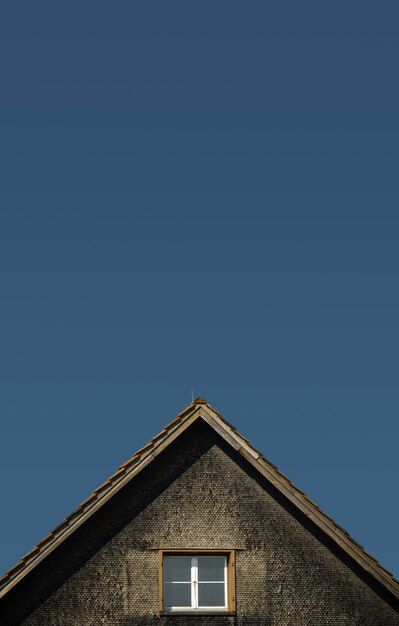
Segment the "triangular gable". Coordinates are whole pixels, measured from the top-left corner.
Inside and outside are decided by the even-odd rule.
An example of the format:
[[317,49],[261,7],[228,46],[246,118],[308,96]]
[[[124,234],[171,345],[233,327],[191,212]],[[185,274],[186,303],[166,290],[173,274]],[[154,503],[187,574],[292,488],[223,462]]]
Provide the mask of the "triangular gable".
[[395,597],[399,600],[399,581],[375,559],[343,529],[328,516],[269,461],[244,437],[202,398],[197,398],[145,446],[136,452],[133,457],[126,462],[102,485],[71,514],[53,530],[0,579],[0,599],[8,592],[92,515],[109,500],[195,421],[201,418],[241,455],[303,514],[307,517],[366,572],[382,585]]

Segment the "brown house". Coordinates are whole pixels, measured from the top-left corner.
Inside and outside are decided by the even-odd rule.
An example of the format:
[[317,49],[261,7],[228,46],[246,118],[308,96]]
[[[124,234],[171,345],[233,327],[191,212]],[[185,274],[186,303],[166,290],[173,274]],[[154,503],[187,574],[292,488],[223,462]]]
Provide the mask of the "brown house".
[[127,462],[0,580],[0,625],[5,626],[20,624],[27,626],[157,626],[212,626],[399,626],[399,582],[284,476],[202,398],[198,398]]

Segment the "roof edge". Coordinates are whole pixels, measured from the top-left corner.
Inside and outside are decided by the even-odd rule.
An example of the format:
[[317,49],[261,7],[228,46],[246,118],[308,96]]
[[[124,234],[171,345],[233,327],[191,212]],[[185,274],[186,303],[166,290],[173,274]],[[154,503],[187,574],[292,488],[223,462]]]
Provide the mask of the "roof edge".
[[8,593],[14,586],[76,530],[83,523],[90,517],[116,493],[122,488],[178,436],[196,420],[200,417],[200,406],[192,403],[165,426],[163,430],[154,437],[144,446],[140,449],[100,486],[68,516],[31,550],[27,553],[10,569],[0,578],[0,599]]
[[209,424],[211,419],[215,420],[218,425],[217,432],[223,437],[223,429],[228,435],[225,439],[230,443],[229,438],[242,443],[238,450],[242,456],[272,484],[309,519],[314,523],[370,575],[386,588],[395,597],[399,600],[399,582],[390,571],[385,568],[358,543],[351,537],[349,533],[337,524],[283,474],[241,435],[223,419],[217,412],[215,416],[204,418]]

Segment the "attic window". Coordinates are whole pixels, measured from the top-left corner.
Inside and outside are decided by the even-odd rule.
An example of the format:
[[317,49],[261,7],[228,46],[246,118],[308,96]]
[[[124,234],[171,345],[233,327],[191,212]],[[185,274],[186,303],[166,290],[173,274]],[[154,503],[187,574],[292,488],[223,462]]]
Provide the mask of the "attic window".
[[160,580],[160,606],[161,612],[189,613],[193,612],[214,613],[235,611],[234,584],[234,556],[232,551],[225,552],[205,551],[190,553],[181,551],[177,552],[161,551],[160,556],[161,573]]

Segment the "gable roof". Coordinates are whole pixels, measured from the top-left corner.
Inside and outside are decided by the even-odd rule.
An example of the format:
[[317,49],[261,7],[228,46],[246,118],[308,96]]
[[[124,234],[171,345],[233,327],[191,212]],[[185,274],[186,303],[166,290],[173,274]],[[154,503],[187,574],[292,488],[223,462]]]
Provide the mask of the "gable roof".
[[147,444],[140,449],[88,498],[82,503],[14,566],[0,578],[0,599],[8,592],[54,550],[82,524],[111,498],[196,420],[202,419],[212,428],[298,509],[354,560],[366,572],[399,600],[399,581],[375,559],[341,527],[327,515],[255,448],[203,398],[197,398]]

